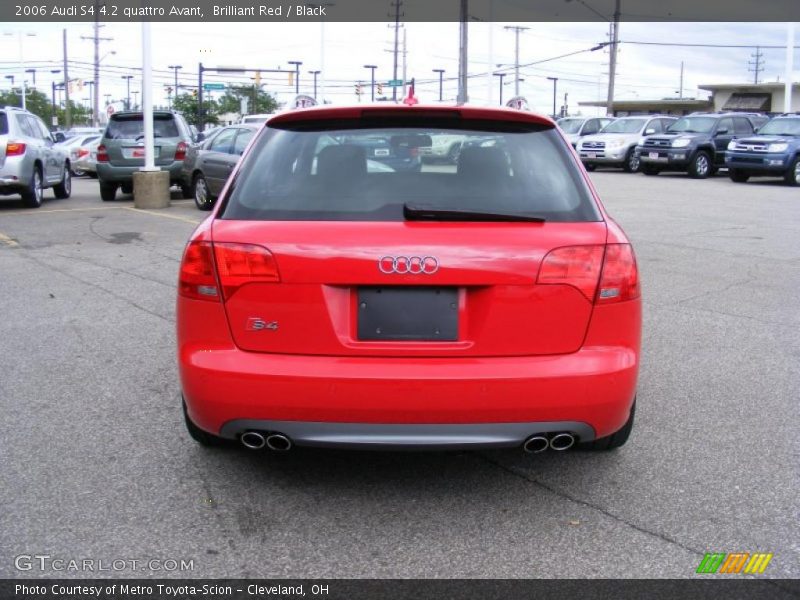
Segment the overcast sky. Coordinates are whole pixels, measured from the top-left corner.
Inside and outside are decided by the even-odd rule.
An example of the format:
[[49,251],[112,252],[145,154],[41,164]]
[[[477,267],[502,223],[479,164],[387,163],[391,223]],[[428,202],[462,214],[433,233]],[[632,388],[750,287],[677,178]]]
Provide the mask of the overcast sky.
[[[179,80],[197,86],[197,64],[201,61],[207,66],[239,66],[255,68],[294,69],[286,61],[301,60],[301,92],[312,92],[312,77],[307,71],[321,69],[320,23],[154,23],[152,27],[156,103],[167,102],[163,87],[173,82],[167,65],[182,64]],[[684,97],[707,97],[697,86],[710,83],[752,82],[753,74],[747,70],[754,48],[711,48],[639,45],[623,43],[620,47],[616,94],[617,99],[678,97],[681,62],[685,62]],[[514,35],[503,26],[518,25],[530,27],[520,35],[520,62],[526,64],[589,48],[607,40],[608,23],[470,23],[469,72],[477,74],[509,66],[514,63]],[[377,64],[376,79],[385,82],[392,77],[393,26],[387,23],[325,23],[326,98],[338,104],[358,101],[353,89],[354,80],[369,81],[369,72],[363,64]],[[604,100],[606,92],[608,52],[600,50],[521,68],[520,91],[537,111],[552,111],[553,83],[547,77],[558,77],[558,103],[568,93],[571,113],[578,111],[577,101]],[[620,38],[623,42],[652,42],[742,45],[786,45],[785,23],[621,23]],[[457,23],[406,23],[404,27],[407,38],[407,76],[418,79],[417,94],[422,101],[438,99],[438,77],[431,69],[445,68],[444,98],[455,99],[459,34]],[[106,24],[100,34],[114,40],[102,42],[101,106],[109,93],[112,101],[125,98],[125,82],[121,77],[129,67],[141,67],[140,24]],[[50,69],[61,68],[61,24],[3,25],[3,32],[36,33],[35,37],[24,36],[24,57],[29,67],[37,67],[37,85],[49,94],[52,76]],[[92,80],[93,43],[81,36],[92,36],[92,23],[67,24],[70,76]],[[17,36],[0,36],[0,73],[19,77]],[[764,49],[762,81],[784,80],[784,49]],[[284,101],[295,94],[284,74],[263,74],[265,89]],[[488,100],[487,77],[471,78],[469,86],[470,102],[485,104]],[[206,81],[250,81],[249,76],[221,77],[206,73]],[[505,77],[504,100],[514,95],[513,73]],[[491,81],[494,103],[498,100],[499,77]],[[139,74],[131,83],[131,90],[140,90]],[[2,77],[0,86],[7,90],[11,81]],[[800,57],[795,50],[795,65],[800,69]],[[76,100],[88,98],[88,87]],[[493,49],[490,65],[490,37]]]

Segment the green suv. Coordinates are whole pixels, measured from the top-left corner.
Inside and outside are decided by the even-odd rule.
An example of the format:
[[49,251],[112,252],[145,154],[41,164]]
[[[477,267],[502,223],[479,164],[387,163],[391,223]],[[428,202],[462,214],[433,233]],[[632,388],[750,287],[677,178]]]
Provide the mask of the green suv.
[[[97,173],[102,201],[113,201],[120,187],[123,193],[130,194],[133,190],[133,174],[144,166],[144,124],[142,112],[125,111],[111,115],[103,136],[97,149]],[[188,149],[193,140],[190,129],[182,115],[172,111],[153,111],[153,126],[155,142],[155,165],[170,173],[170,184],[180,186],[185,198],[192,198],[192,191],[182,178],[182,166]]]

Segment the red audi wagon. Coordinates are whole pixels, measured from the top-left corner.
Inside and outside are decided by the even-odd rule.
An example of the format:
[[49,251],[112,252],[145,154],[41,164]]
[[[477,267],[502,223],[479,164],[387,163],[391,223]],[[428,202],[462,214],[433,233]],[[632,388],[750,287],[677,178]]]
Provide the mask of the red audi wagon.
[[[457,449],[519,447],[530,453],[579,447],[601,450],[619,447],[627,441],[634,419],[641,332],[640,286],[634,252],[622,229],[607,214],[577,156],[550,119],[530,112],[501,108],[405,104],[304,108],[273,116],[255,136],[221,194],[213,213],[196,229],[186,247],[180,269],[177,308],[178,359],[187,428],[194,439],[207,446],[234,439],[250,449],[289,450],[293,445],[374,449]],[[441,137],[456,148],[443,160],[422,160]]]

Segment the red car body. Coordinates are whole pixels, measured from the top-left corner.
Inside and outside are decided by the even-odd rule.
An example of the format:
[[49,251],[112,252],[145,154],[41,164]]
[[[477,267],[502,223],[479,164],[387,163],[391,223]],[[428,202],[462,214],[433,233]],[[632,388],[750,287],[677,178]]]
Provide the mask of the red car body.
[[[546,441],[525,448],[542,450],[560,433],[586,445],[608,439],[632,424],[640,354],[641,304],[635,257],[622,229],[607,214],[579,161],[570,148],[568,161],[585,187],[600,217],[590,222],[255,220],[220,218],[226,197],[259,140],[271,127],[410,114],[419,119],[456,111],[462,120],[521,123],[546,129],[555,127],[551,120],[528,112],[500,109],[414,106],[315,108],[285,113],[272,119],[251,144],[228,183],[213,214],[193,232],[182,261],[177,306],[178,361],[188,426],[199,441],[277,435],[275,447],[283,449],[290,445],[406,448],[459,448],[516,446],[536,437]],[[359,330],[360,289],[413,288],[424,284],[429,289],[452,290],[457,333],[448,340],[364,339]],[[437,262],[434,273],[417,272],[433,256]]]

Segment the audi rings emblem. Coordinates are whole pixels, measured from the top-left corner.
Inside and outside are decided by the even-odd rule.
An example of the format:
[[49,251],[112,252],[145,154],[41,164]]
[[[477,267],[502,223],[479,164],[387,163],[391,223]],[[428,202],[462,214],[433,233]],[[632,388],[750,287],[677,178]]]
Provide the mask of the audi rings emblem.
[[431,275],[438,271],[439,266],[439,262],[437,258],[432,256],[387,256],[381,257],[378,261],[378,267],[381,272],[387,274],[410,274],[414,275],[421,274]]

